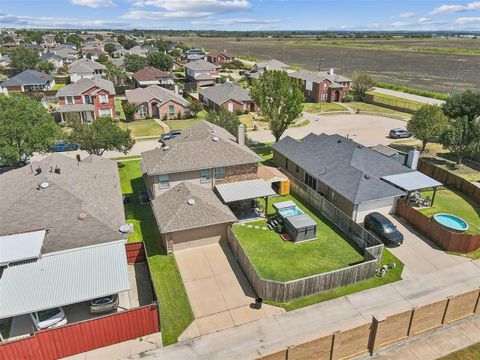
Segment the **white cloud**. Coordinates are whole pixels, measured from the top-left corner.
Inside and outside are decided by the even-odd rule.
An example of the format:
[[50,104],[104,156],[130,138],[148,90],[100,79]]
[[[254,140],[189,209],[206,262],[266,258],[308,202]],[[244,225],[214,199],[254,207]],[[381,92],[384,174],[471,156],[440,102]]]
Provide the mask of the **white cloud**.
[[116,4],[111,0],[70,0],[73,5],[85,6],[94,8],[107,7],[116,7]]
[[399,21],[396,22],[390,23],[391,27],[396,28],[404,28],[409,25],[407,22]]
[[480,10],[480,2],[476,1],[472,2],[465,5],[451,4],[453,5],[443,5],[434,9],[430,12],[431,15],[435,15],[449,13],[456,13],[469,11]]
[[422,24],[423,25],[428,24],[432,24],[434,21],[432,19],[424,17],[422,17],[417,20],[418,24]]
[[73,18],[53,17],[42,17],[22,16],[0,13],[0,24],[9,26],[41,28],[77,28],[122,28],[129,27],[130,23],[125,23],[102,20],[82,20]]
[[278,23],[282,21],[281,19],[273,19],[239,18],[228,18],[226,19],[220,19],[204,20],[192,21],[192,24],[210,25],[214,25],[227,26],[239,24],[267,24]]
[[457,25],[467,25],[476,24],[480,24],[480,17],[460,17],[456,19],[455,19],[453,23]]
[[407,12],[400,14],[399,17],[402,18],[411,18],[416,16],[416,13],[412,12]]

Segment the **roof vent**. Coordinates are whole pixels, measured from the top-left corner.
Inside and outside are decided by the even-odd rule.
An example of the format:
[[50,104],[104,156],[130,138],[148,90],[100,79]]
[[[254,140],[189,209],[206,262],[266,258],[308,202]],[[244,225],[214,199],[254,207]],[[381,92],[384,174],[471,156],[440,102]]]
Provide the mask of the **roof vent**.
[[133,232],[133,224],[124,224],[119,227],[119,231],[124,234],[127,234]]
[[212,137],[212,141],[217,142],[219,141],[219,138],[217,136],[213,136],[215,137]]
[[88,213],[82,212],[78,214],[78,218],[79,220],[83,220],[87,218],[88,215],[86,214]]
[[61,170],[57,165],[54,170],[55,174],[60,174],[61,172]]
[[193,198],[189,198],[187,201],[187,204],[191,206],[194,206],[195,204],[195,200]]
[[366,174],[364,174],[364,178],[368,180],[369,178],[370,180],[370,175]]
[[37,167],[36,170],[36,175],[40,174],[42,171],[41,167]]
[[40,184],[40,188],[44,189],[48,188],[49,184],[48,182],[43,182]]
[[360,149],[364,147],[361,145],[361,144],[357,144],[357,148],[359,148]]
[[340,137],[337,141],[337,143],[343,143],[343,139],[341,138]]
[[162,147],[163,151],[165,151],[169,149],[170,147],[167,145],[166,145]]

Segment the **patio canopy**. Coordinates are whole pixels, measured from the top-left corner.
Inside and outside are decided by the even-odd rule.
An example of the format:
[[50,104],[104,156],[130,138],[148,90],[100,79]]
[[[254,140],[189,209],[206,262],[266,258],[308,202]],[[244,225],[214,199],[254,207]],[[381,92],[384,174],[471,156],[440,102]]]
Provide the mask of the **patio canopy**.
[[224,202],[225,203],[229,203],[237,201],[253,199],[262,197],[266,197],[271,196],[276,194],[270,186],[262,179],[254,179],[231,183],[216,185],[216,189],[218,193]]
[[0,236],[0,266],[5,266],[12,262],[16,262],[38,258],[40,254],[46,232],[46,230],[40,230],[36,231]]
[[419,190],[429,188],[435,188],[443,185],[443,184],[418,171],[410,172],[382,177],[382,181],[383,180],[408,192],[409,191]]

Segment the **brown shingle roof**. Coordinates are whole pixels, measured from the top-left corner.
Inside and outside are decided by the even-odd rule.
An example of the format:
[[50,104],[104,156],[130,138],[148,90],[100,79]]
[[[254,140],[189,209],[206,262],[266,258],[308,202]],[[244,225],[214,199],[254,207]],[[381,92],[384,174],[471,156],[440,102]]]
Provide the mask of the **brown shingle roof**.
[[159,79],[164,78],[170,77],[170,74],[166,72],[160,70],[154,67],[149,66],[142,69],[134,73],[132,77],[136,80],[139,81],[154,81]]

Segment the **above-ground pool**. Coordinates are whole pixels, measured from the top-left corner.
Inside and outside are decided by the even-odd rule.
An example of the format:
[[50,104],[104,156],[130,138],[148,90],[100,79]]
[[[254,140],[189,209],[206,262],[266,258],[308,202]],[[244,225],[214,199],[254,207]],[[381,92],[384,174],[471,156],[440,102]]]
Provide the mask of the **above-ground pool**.
[[282,216],[282,217],[286,218],[303,214],[303,211],[299,208],[296,205],[295,207],[291,207],[283,209],[279,209],[278,211]]
[[444,213],[434,214],[434,220],[438,223],[442,225],[450,230],[457,232],[463,232],[467,231],[469,226],[467,222],[460,218],[456,216],[449,214]]

